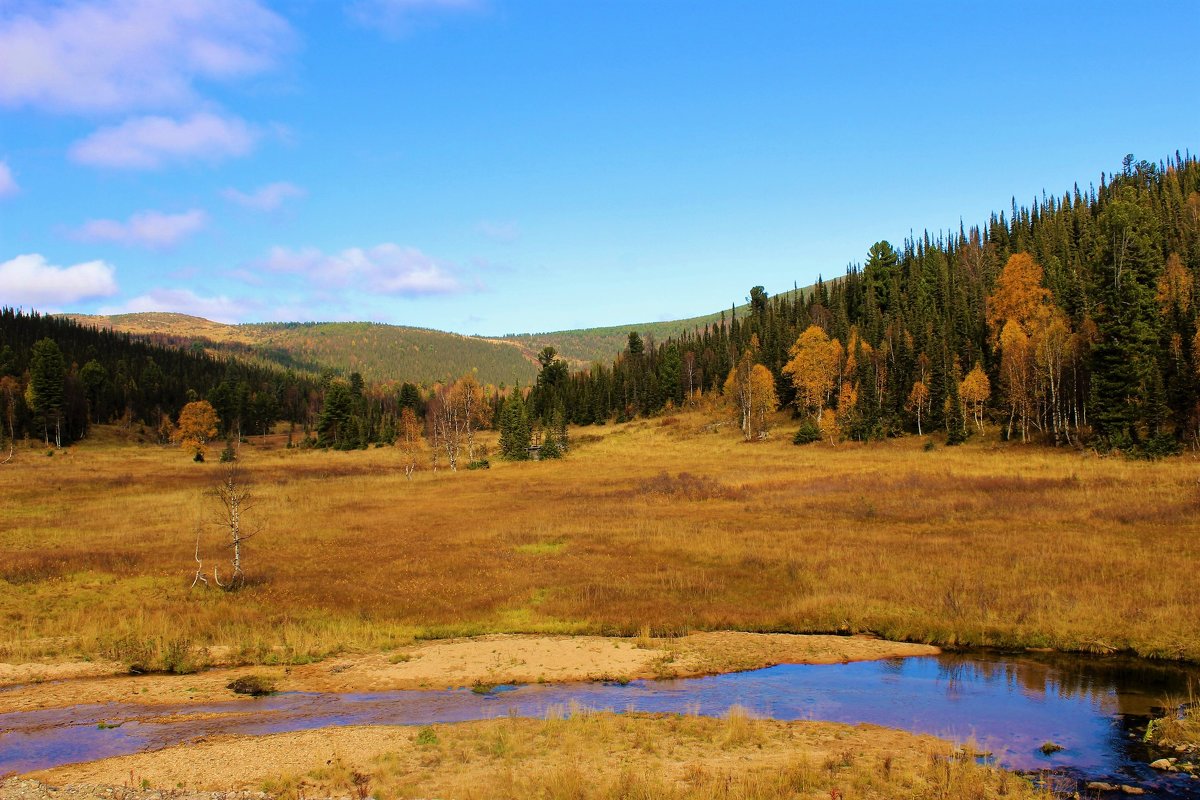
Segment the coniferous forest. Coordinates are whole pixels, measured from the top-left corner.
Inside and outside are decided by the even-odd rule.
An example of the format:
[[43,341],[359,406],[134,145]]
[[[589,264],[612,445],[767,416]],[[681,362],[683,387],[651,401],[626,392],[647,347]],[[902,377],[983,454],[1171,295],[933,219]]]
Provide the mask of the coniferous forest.
[[422,386],[396,380],[366,384],[361,375],[286,371],[231,358],[216,358],[197,347],[167,347],[60,318],[2,310],[0,323],[0,404],[6,437],[67,443],[85,436],[89,422],[134,421],[155,427],[167,441],[172,421],[187,402],[202,399],[214,406],[221,436],[265,432],[279,419],[302,425],[310,443],[346,449],[396,441],[403,408],[427,417],[423,426],[436,454],[453,428],[509,427],[504,442],[526,442],[529,426],[565,432],[565,424],[602,424],[720,399],[737,407],[747,440],[765,435],[767,412],[790,407],[799,426],[795,441],[871,439],[942,430],[951,445],[993,424],[1003,438],[1162,455],[1200,444],[1200,336],[1193,294],[1200,271],[1200,161],[1179,155],[1167,163],[1125,160],[1120,174],[1102,176],[1099,186],[1080,187],[996,214],[984,225],[905,240],[899,247],[880,240],[844,276],[772,298],[761,286],[751,289],[748,310],[733,308],[712,325],[660,342],[634,331],[614,361],[571,372],[550,346],[540,354],[537,381],[527,389],[481,385],[471,373],[455,384]]
[[167,440],[170,421],[188,401],[206,398],[220,414],[220,433],[260,432],[279,419],[300,420],[317,383],[310,375],[265,368],[233,359],[217,359],[199,350],[159,346],[134,339],[128,335],[81,325],[69,319],[46,315],[23,314],[4,307],[0,311],[0,420],[4,428],[3,439],[27,437],[50,443],[66,444],[84,437],[91,422],[153,425]]
[[825,437],[869,440],[897,434],[944,429],[953,444],[990,419],[1005,437],[1062,444],[1078,443],[1150,454],[1171,452],[1200,438],[1200,405],[1197,398],[1200,347],[1193,294],[1200,268],[1200,165],[1193,156],[1177,156],[1169,162],[1153,163],[1126,157],[1120,174],[1101,177],[1100,185],[1042,197],[1033,204],[994,214],[986,224],[907,240],[898,248],[883,240],[871,246],[864,263],[800,296],[768,297],[760,286],[751,291],[751,311],[656,345],[631,332],[628,346],[612,364],[598,364],[549,386],[540,378],[534,408],[560,407],[572,422],[586,424],[650,413],[722,390],[731,375],[758,363],[770,370],[780,400]]

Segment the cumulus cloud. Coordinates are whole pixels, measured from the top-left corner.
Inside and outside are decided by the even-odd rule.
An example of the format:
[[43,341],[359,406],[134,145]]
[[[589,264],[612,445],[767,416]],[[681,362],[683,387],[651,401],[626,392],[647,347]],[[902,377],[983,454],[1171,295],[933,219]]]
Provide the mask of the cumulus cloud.
[[168,312],[186,314],[220,322],[233,323],[241,321],[251,309],[250,303],[223,295],[213,296],[202,296],[189,289],[177,289],[159,288],[135,297],[120,305],[101,308],[99,313],[107,315],[129,313],[156,312]]
[[379,294],[410,296],[452,293],[462,291],[464,287],[455,275],[453,266],[435,259],[414,248],[388,242],[369,248],[348,248],[332,255],[315,248],[294,249],[275,247],[256,265],[271,271],[301,275],[316,284],[331,287],[359,289]]
[[92,261],[65,267],[52,265],[39,253],[18,256],[0,264],[0,295],[6,304],[40,307],[76,302],[87,298],[111,296],[117,292],[114,268],[103,261]]
[[159,116],[148,116],[132,118],[118,125],[100,129],[71,146],[70,155],[76,162],[89,165],[114,168],[155,169],[169,162],[198,160],[217,161],[230,157],[247,155],[261,136],[260,132],[240,118],[204,112],[180,120]]
[[6,161],[0,161],[0,198],[8,197],[19,193],[19,187]]
[[277,66],[280,56],[291,48],[295,37],[288,23],[258,0],[71,0],[61,3],[18,2],[0,5],[0,105],[34,107],[56,111],[89,113],[187,106],[197,101],[197,83],[208,81],[222,82],[256,75]]
[[288,182],[276,182],[265,185],[250,193],[246,193],[231,187],[224,190],[221,194],[228,200],[244,207],[265,212],[277,210],[289,199],[304,197],[307,193],[304,189]]
[[208,220],[207,214],[198,208],[183,213],[169,214],[151,210],[133,214],[126,222],[105,219],[90,220],[73,232],[74,238],[89,242],[107,242],[158,249],[168,248],[205,227]]

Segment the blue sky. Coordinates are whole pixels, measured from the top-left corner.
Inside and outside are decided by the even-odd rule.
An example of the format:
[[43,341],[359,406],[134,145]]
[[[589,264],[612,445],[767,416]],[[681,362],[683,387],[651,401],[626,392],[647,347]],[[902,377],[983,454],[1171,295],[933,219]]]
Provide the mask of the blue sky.
[[772,293],[845,271],[876,240],[983,221],[989,212],[1116,171],[1125,152],[1153,160],[1200,147],[1200,64],[1193,47],[1200,3],[865,3],[525,0],[103,0],[55,3],[0,0],[0,305],[101,313],[168,309],[228,321],[364,319],[489,335],[688,317],[726,307],[760,283]]

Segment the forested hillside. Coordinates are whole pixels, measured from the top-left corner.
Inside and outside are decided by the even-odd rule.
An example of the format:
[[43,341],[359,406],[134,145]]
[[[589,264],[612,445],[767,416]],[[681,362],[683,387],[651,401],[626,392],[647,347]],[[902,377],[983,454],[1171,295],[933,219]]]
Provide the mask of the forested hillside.
[[320,372],[329,369],[347,376],[357,371],[368,381],[402,380],[427,384],[448,380],[475,368],[483,381],[496,384],[530,383],[537,371],[533,357],[513,344],[425,329],[364,322],[317,323],[313,322],[269,323],[229,325],[179,314],[145,313],[102,317],[72,315],[79,322],[123,331],[166,344],[196,344],[209,350],[284,368]]
[[[723,317],[745,314],[751,307],[750,303],[732,307],[729,312],[718,312],[685,319],[537,333],[509,334],[502,340],[517,343],[531,353],[541,352],[545,347],[553,347],[561,357],[571,364],[582,367],[597,361],[608,362],[626,347],[629,333],[636,332],[645,340],[659,341],[690,334],[719,322]],[[815,286],[791,289],[782,296],[786,299],[812,292]]]
[[[695,400],[698,393],[734,392],[743,406],[740,420],[748,438],[756,434],[752,418],[777,397],[807,420],[799,438],[862,439],[942,428],[955,443],[989,420],[999,424],[1004,436],[1064,443],[1086,442],[1138,452],[1165,452],[1200,439],[1197,381],[1200,359],[1194,291],[1200,266],[1200,163],[1179,155],[1167,164],[1126,159],[1119,175],[1101,177],[1100,186],[1073,189],[995,215],[984,225],[906,240],[898,250],[884,240],[872,245],[862,266],[853,265],[836,285],[820,285],[801,299],[769,297],[758,287],[748,313],[732,314],[696,333],[677,336],[650,347],[634,334],[614,363],[538,384],[539,408],[557,407],[578,424],[628,417]],[[769,387],[755,365],[766,369]]]
[[20,313],[0,307],[0,421],[3,425],[2,442],[24,437],[62,444],[84,437],[90,423],[118,421],[153,425],[165,441],[171,420],[188,401],[206,397],[220,414],[220,431],[259,432],[280,418],[302,421],[318,384],[313,377],[254,365],[237,359],[214,357],[201,349],[161,346],[137,340],[128,334],[98,329],[59,317]]

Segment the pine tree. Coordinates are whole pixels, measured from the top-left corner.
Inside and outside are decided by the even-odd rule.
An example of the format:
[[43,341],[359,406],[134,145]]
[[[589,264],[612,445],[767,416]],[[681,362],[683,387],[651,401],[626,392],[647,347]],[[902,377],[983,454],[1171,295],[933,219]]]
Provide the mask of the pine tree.
[[1096,259],[1098,284],[1096,288],[1101,301],[1096,321],[1101,338],[1091,353],[1091,419],[1104,445],[1116,448],[1138,448],[1149,438],[1157,437],[1166,414],[1161,371],[1156,355],[1159,337],[1155,290],[1163,255],[1154,245],[1156,223],[1137,187],[1113,181],[1119,193],[1100,215],[1100,250]]
[[353,426],[353,400],[349,386],[345,381],[338,379],[331,382],[325,393],[324,402],[317,427],[317,446],[346,449],[356,445],[356,431]]
[[515,461],[528,460],[532,435],[526,407],[519,386],[507,400],[501,413],[500,426],[500,448],[502,456],[506,459]]
[[29,365],[30,376],[26,398],[29,407],[42,426],[44,442],[48,445],[50,428],[55,430],[55,445],[61,447],[62,439],[61,431],[64,396],[65,366],[61,350],[55,341],[44,337],[33,345]]

